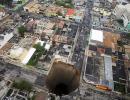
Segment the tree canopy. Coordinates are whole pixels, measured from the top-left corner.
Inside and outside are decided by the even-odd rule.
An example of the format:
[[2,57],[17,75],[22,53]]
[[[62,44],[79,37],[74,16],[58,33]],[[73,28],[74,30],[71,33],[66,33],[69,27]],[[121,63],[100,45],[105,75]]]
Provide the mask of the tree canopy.
[[73,8],[74,6],[72,2],[72,0],[56,0],[56,2],[55,3],[60,6],[63,6],[67,8]]
[[25,90],[31,92],[32,88],[32,84],[27,81],[23,80],[19,80],[21,81],[16,82],[18,81],[14,81],[13,85],[11,86],[13,87],[21,90]]
[[21,27],[18,27],[18,31],[21,37],[24,37],[24,33],[28,30],[23,26],[19,26]]
[[12,5],[12,1],[14,0],[0,0],[0,4],[5,5],[11,6]]
[[126,35],[129,40],[130,38],[130,33],[126,33],[128,34]]

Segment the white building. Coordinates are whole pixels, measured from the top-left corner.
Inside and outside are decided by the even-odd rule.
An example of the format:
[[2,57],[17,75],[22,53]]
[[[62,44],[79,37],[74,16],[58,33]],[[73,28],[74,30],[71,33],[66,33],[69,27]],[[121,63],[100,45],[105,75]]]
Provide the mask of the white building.
[[97,30],[91,29],[90,36],[90,42],[89,43],[93,45],[102,44],[103,42],[103,31],[101,30]]
[[7,33],[3,34],[0,34],[0,50],[13,36],[14,36],[13,33]]
[[119,5],[116,6],[113,12],[113,13],[116,17],[118,19],[122,19],[123,21],[124,27],[126,27],[129,31],[130,29],[130,4],[124,5],[119,4]]
[[22,64],[26,65],[31,58],[34,53],[36,50],[35,48],[30,48],[28,52],[28,53],[24,59],[23,58]]

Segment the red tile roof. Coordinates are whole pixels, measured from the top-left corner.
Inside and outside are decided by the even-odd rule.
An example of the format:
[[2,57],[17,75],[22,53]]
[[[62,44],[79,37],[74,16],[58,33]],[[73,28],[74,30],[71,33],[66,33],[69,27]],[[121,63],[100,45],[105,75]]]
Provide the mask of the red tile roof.
[[67,11],[66,15],[73,15],[75,12],[75,10],[73,9],[67,9]]

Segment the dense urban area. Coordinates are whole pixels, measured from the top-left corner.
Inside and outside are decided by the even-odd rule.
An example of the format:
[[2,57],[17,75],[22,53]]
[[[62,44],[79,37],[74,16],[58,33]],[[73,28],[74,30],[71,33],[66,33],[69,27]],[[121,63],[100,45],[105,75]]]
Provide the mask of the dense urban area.
[[0,100],[130,100],[130,0],[0,0]]

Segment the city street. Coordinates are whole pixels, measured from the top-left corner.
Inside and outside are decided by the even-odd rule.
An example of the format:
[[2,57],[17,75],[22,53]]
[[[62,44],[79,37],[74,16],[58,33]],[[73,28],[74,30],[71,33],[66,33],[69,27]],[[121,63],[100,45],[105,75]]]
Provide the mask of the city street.
[[[87,31],[83,34],[87,37],[85,38],[87,42],[86,46],[85,44],[85,50],[87,47],[88,49],[88,42],[90,42],[86,39],[89,38],[90,32],[92,26],[92,22],[91,9],[92,11],[94,1],[92,0],[87,0],[87,4],[86,7],[84,20],[82,24],[82,25],[86,30]],[[81,78],[83,78],[85,71],[86,67],[85,69],[87,62],[87,58],[85,55],[82,61],[83,61],[81,72]],[[84,49],[84,54],[85,52],[85,51]]]

